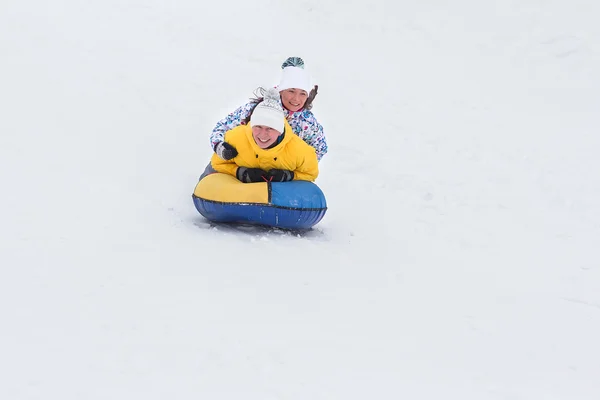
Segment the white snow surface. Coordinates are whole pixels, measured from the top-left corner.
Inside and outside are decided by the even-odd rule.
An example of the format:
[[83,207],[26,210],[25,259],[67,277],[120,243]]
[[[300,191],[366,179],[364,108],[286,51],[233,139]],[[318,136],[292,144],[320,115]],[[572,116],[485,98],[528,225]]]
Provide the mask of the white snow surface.
[[[0,398],[8,400],[155,399],[267,400],[458,399],[596,400],[600,398],[600,12],[600,3],[589,0],[421,1],[204,1],[129,0],[79,1],[3,0],[0,4],[0,210]],[[216,122],[251,97],[254,88],[278,83],[281,62],[290,56],[302,56],[320,89],[313,111],[324,127],[331,148],[320,164],[319,184],[330,207],[324,219],[308,235],[258,231],[242,232],[208,225],[193,207],[191,193],[212,152],[208,137]]]

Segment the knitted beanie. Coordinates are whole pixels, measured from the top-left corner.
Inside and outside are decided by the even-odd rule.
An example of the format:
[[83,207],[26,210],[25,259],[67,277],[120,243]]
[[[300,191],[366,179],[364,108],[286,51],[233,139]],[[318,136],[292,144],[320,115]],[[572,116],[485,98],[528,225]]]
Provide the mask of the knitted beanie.
[[304,61],[299,57],[289,57],[282,65],[282,76],[279,84],[276,89],[280,92],[287,89],[296,88],[304,90],[309,94],[312,88],[310,76],[304,68]]
[[266,126],[276,130],[281,134],[284,130],[284,121],[285,115],[281,105],[279,92],[275,88],[271,88],[263,92],[264,94],[263,100],[255,107],[251,116],[250,123],[251,128],[257,125]]

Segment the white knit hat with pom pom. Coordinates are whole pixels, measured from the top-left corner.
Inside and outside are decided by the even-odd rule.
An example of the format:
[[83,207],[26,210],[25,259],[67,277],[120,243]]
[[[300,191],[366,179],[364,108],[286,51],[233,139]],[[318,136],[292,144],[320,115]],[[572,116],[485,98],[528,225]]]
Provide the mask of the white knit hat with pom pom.
[[284,121],[285,115],[280,102],[280,96],[278,90],[274,88],[271,88],[263,92],[263,99],[255,108],[251,116],[250,123],[251,128],[257,125],[266,126],[276,130],[281,134],[284,130]]
[[304,90],[309,94],[312,88],[310,76],[304,68],[304,61],[299,57],[289,57],[282,65],[282,76],[279,84],[276,89],[280,92],[287,89],[296,88]]

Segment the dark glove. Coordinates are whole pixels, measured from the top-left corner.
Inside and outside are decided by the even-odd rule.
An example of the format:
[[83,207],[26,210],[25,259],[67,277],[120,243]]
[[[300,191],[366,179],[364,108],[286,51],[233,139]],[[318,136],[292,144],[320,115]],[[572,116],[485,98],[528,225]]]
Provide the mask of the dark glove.
[[268,172],[267,176],[267,180],[274,182],[284,182],[293,180],[294,177],[294,173],[292,171],[286,170],[277,169],[273,169]]
[[214,146],[214,150],[217,155],[224,160],[228,160],[232,159],[238,155],[238,153],[235,147],[226,142],[221,142]]
[[259,168],[254,168],[238,167],[236,174],[236,178],[242,182],[246,183],[261,182],[267,181],[268,179],[266,176],[267,172]]

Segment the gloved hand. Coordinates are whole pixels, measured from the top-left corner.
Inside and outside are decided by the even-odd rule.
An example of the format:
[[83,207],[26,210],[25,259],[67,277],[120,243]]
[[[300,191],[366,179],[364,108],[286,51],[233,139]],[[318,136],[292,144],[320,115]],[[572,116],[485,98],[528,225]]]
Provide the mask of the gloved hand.
[[238,153],[235,147],[226,142],[221,142],[214,146],[214,150],[217,155],[221,158],[225,160],[228,160],[232,159],[238,155]]
[[295,174],[291,171],[287,170],[275,169],[271,169],[267,174],[267,180],[274,182],[284,182],[293,180]]
[[259,182],[263,182],[268,180],[267,176],[267,172],[259,168],[254,168],[238,167],[236,174],[236,178],[242,182],[247,183]]

